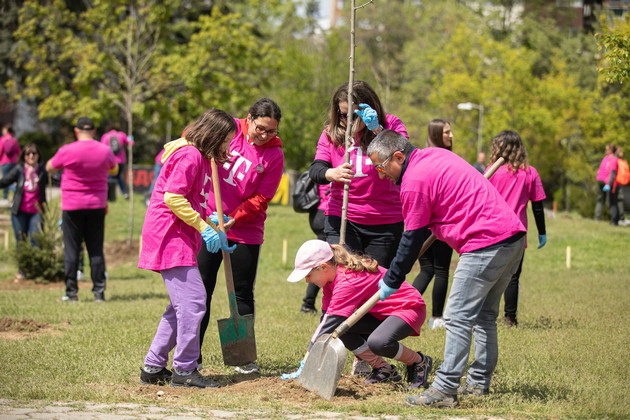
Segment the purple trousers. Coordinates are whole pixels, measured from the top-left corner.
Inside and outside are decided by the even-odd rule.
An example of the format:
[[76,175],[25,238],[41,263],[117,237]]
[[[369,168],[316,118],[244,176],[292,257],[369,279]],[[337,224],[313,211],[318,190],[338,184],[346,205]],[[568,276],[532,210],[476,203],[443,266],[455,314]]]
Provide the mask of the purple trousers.
[[176,346],[172,367],[181,370],[191,370],[196,369],[200,351],[200,324],[206,310],[206,293],[198,267],[192,266],[190,267],[177,267],[161,271],[162,276],[170,298],[170,302],[162,316],[149,350],[144,361],[145,365],[160,367],[166,367],[169,353]]

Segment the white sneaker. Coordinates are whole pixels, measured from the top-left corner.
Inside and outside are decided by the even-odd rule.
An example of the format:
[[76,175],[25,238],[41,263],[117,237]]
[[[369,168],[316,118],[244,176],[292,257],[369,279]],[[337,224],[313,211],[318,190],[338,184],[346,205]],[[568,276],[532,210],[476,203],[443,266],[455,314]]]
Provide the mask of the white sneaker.
[[360,358],[355,357],[353,363],[351,374],[355,376],[361,376],[368,377],[372,372],[372,367],[364,360],[358,359]]
[[429,323],[429,328],[433,330],[441,328],[445,328],[445,322],[443,318],[441,317],[431,317],[429,320],[428,325]]
[[82,281],[86,278],[85,277],[84,273],[80,270],[78,270],[77,273],[77,281]]
[[260,367],[254,362],[252,362],[245,365],[241,366],[234,367],[235,371],[242,374],[250,374],[259,373],[260,371]]

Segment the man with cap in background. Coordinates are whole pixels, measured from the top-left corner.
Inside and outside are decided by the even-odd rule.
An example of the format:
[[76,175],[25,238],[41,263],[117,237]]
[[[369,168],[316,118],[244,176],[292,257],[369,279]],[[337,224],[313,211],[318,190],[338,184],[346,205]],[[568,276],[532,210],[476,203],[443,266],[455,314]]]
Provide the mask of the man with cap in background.
[[90,118],[80,117],[73,131],[78,141],[62,146],[46,165],[49,174],[63,169],[61,185],[62,228],[64,244],[64,260],[66,291],[62,301],[78,302],[78,292],[77,271],[82,242],[85,241],[89,257],[93,286],[94,302],[101,302],[105,301],[105,263],[103,250],[107,192],[108,187],[107,182],[108,174],[117,172],[116,159],[109,147],[95,140],[95,126]]

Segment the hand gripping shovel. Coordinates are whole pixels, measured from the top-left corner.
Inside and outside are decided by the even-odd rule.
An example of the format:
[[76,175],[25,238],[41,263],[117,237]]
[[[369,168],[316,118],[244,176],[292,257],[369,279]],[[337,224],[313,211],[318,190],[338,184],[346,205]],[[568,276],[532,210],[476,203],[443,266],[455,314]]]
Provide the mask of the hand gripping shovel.
[[[241,316],[238,312],[231,266],[231,261],[229,253],[222,251],[224,268],[230,312],[230,317],[217,320],[220,340],[224,364],[230,366],[241,366],[256,360],[257,356],[254,329],[254,315],[249,315]],[[216,163],[214,159],[211,160],[213,188],[220,229],[225,232],[218,171]]]
[[377,303],[380,297],[380,291],[378,291],[338,327],[334,331],[332,334],[324,334],[314,343],[306,357],[303,369],[298,380],[305,388],[315,393],[328,400],[332,398],[336,390],[338,382],[345,364],[347,351],[344,345],[338,337],[345,333],[367,313],[371,310],[373,306]]

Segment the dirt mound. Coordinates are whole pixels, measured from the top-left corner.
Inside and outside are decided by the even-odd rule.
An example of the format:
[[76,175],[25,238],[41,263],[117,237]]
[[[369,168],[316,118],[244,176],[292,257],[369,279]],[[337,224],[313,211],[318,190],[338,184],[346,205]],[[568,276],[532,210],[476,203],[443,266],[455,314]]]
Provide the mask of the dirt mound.
[[30,333],[39,331],[50,327],[50,325],[46,323],[38,322],[30,319],[18,320],[7,317],[2,317],[4,318],[0,318],[0,332],[23,332]]

